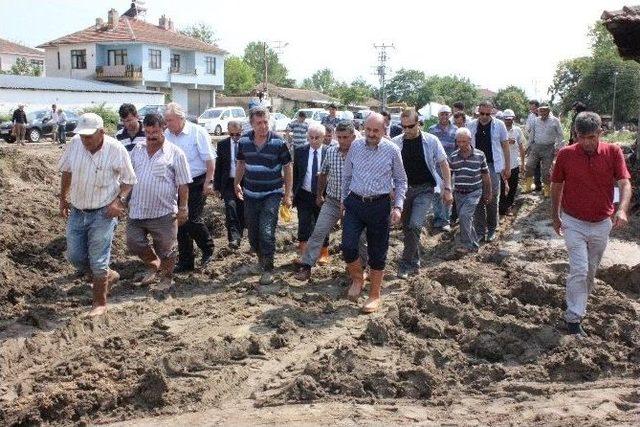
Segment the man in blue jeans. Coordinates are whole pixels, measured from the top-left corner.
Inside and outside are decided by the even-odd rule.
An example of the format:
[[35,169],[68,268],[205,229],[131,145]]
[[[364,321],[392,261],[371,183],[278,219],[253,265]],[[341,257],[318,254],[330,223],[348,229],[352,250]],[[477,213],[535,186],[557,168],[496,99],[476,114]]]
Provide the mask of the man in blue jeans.
[[[365,138],[353,142],[346,157],[343,172],[342,202],[345,211],[344,215],[342,244],[343,254],[352,283],[348,292],[349,299],[356,301],[363,287],[363,270],[359,257],[359,242],[362,231],[366,229],[370,272],[370,288],[369,297],[362,308],[362,313],[371,313],[378,310],[381,302],[381,289],[389,242],[390,223],[395,224],[400,221],[407,188],[407,177],[402,160],[401,152],[397,145],[385,138],[385,124],[383,116],[378,113],[370,113],[365,122]],[[390,195],[394,191],[393,209]]]
[[113,138],[104,134],[103,121],[98,115],[91,113],[81,115],[76,128],[76,133],[59,161],[59,169],[62,173],[60,197],[60,215],[68,220],[66,233],[67,243],[67,258],[81,274],[87,275],[93,283],[93,304],[89,316],[103,315],[107,311],[106,301],[110,286],[119,279],[118,273],[109,269],[112,239],[118,217],[123,215],[127,197],[136,182],[136,178],[129,155],[123,145]]
[[[419,125],[417,112],[413,109],[407,109],[401,113],[401,123],[404,133],[394,138],[393,142],[400,148],[402,159],[408,182],[408,188],[404,208],[403,222],[404,240],[404,250],[399,263],[398,277],[404,279],[419,272],[420,264],[420,236],[425,223],[427,214],[431,211],[433,199],[443,200],[441,204],[448,210],[453,200],[449,167],[445,150],[437,137],[430,133],[423,133]],[[446,123],[448,126],[448,114],[445,114]]]
[[290,152],[285,143],[277,134],[269,131],[269,113],[264,107],[254,107],[250,112],[250,123],[253,130],[242,136],[238,143],[236,172],[234,186],[238,199],[243,200],[245,209],[245,223],[251,248],[257,253],[263,273],[260,278],[260,285],[267,285],[273,283],[273,275],[275,247],[275,233],[278,219],[279,207],[284,195],[284,204],[290,208],[292,204],[292,185],[293,175]]
[[[445,104],[438,112],[438,123],[434,124],[430,126],[428,132],[436,136],[439,140],[444,149],[447,157],[456,149],[455,135],[457,128],[450,120],[451,114],[451,108]],[[444,203],[444,192],[435,192],[433,199],[433,207],[434,213],[433,228],[447,232],[451,232],[451,225],[452,203]],[[440,176],[441,180],[446,177]]]

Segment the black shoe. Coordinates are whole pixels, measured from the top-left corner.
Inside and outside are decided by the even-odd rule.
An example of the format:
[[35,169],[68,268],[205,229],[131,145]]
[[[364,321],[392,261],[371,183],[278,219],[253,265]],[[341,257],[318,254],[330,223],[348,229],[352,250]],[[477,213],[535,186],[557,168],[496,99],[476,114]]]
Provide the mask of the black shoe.
[[581,336],[582,337],[586,337],[587,335],[583,328],[582,327],[580,322],[573,323],[571,322],[567,322],[567,327],[569,334]]
[[205,267],[213,258],[213,252],[209,253],[205,253],[202,255],[201,266],[201,267]]
[[177,264],[175,268],[174,269],[174,273],[183,273],[190,272],[194,270],[194,266],[193,265],[181,264]]

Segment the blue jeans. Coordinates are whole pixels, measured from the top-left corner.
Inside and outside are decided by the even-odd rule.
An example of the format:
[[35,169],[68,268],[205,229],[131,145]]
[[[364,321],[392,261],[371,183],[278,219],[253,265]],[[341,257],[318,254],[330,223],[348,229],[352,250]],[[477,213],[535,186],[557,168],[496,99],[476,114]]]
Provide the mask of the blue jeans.
[[343,257],[346,263],[355,262],[359,257],[359,243],[361,233],[366,230],[368,249],[368,264],[372,270],[384,270],[386,261],[389,239],[391,202],[388,196],[374,201],[362,201],[351,193],[344,201],[345,211],[343,225],[342,245]]
[[84,212],[72,207],[68,219],[66,232],[67,246],[67,259],[81,273],[91,272],[94,278],[101,278],[107,275],[109,268],[112,240],[117,222],[117,218],[106,218],[106,207],[90,212]]
[[443,203],[442,197],[442,193],[434,193],[432,198],[433,202],[433,209],[434,213],[433,228],[441,228],[447,225],[450,225],[450,220],[452,212],[452,205],[447,205]]
[[474,215],[483,193],[482,188],[468,193],[454,192],[454,198],[459,219],[460,225],[460,245],[468,249],[475,250],[479,248],[478,236],[474,224]]
[[282,194],[278,193],[262,198],[255,198],[245,197],[244,206],[245,211],[244,216],[245,223],[248,233],[248,239],[251,247],[258,255],[262,267],[265,271],[269,271],[273,270],[273,263],[275,251],[275,235],[278,219],[279,209],[281,202]]
[[432,186],[424,186],[409,187],[407,191],[404,206],[403,220],[404,242],[404,248],[401,259],[399,263],[399,268],[404,269],[417,270],[420,266],[420,257],[421,253],[420,242],[420,235],[426,221],[426,217],[432,207],[432,202],[439,194],[434,195]]

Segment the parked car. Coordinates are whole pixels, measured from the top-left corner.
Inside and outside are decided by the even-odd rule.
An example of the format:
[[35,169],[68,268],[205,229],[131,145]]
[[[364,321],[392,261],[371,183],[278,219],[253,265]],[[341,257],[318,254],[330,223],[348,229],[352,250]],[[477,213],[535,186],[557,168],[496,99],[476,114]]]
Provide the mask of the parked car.
[[[43,137],[52,135],[54,125],[51,121],[51,110],[38,110],[27,113],[27,123],[26,138],[31,142],[40,142]],[[66,134],[68,137],[73,135],[78,121],[78,115],[71,111],[64,111],[67,118],[66,127]],[[0,137],[9,143],[15,142],[15,136],[11,135],[12,122],[8,121],[0,123]]]
[[366,119],[372,112],[371,110],[359,110],[354,113],[354,124],[355,124],[357,128],[362,128]]
[[291,121],[292,119],[281,113],[277,112],[270,115],[270,130],[277,132],[281,132],[286,130],[287,126]]
[[344,120],[353,121],[355,117],[354,113],[350,111],[346,110],[342,110],[344,111],[339,111],[337,112],[337,116],[342,120]]
[[222,107],[210,108],[204,111],[197,121],[201,125],[205,127],[209,133],[213,133],[215,135],[221,135],[227,131],[227,126],[229,121],[234,120],[239,121],[244,124],[248,119],[244,110],[242,107],[237,107],[233,106],[231,107]]
[[304,108],[306,109],[301,109],[297,112],[295,117],[299,116],[298,115],[300,111],[304,112],[306,116],[306,122],[310,124],[315,123],[320,124],[323,117],[328,115],[327,111],[321,108]]

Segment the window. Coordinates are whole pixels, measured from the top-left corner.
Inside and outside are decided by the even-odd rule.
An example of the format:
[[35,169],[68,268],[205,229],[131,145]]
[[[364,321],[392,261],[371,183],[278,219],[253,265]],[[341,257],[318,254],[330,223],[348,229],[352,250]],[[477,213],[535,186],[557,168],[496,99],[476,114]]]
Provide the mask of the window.
[[215,75],[216,73],[216,58],[214,57],[205,57],[206,70],[205,73]]
[[172,70],[176,71],[177,73],[180,69],[180,55],[178,54],[172,54],[171,57],[171,66]]
[[84,49],[82,50],[71,50],[71,68],[74,69],[85,69],[87,68],[86,63],[86,50]]
[[108,50],[108,65],[127,65],[127,49],[120,49],[118,50]]
[[244,110],[240,109],[233,109],[232,112],[233,117],[236,118],[242,118],[246,117]]
[[58,50],[57,55],[57,68],[60,69],[61,69],[61,62],[60,57],[60,53]]
[[30,63],[32,66],[36,66],[42,68],[44,65],[44,61],[42,60],[32,59],[31,58]]
[[149,49],[149,68],[152,69],[159,69],[162,67],[161,54],[161,50],[153,49]]

